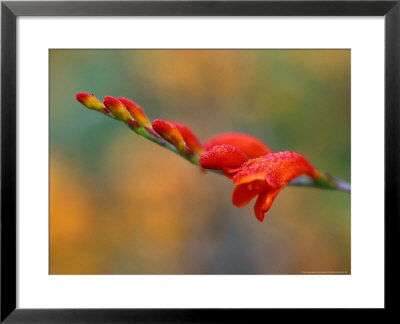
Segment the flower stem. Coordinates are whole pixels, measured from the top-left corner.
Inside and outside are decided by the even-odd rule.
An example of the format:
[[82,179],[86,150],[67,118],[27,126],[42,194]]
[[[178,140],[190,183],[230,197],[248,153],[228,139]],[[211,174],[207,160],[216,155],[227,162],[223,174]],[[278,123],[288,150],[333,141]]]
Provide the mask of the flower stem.
[[[288,184],[292,186],[311,187],[322,189],[325,189],[341,191],[351,193],[351,185],[345,181],[332,177],[327,174],[322,174],[321,178],[314,180],[305,176],[301,176],[295,179]],[[128,123],[124,123],[137,134],[167,149],[185,159],[191,163],[201,168],[199,161],[200,156],[194,153],[190,155],[181,154],[174,146],[159,136],[150,126],[148,127],[136,126]],[[114,119],[118,119],[116,118],[106,110],[101,112],[107,116]],[[223,172],[218,170],[204,169],[218,174],[223,176]]]
[[330,182],[329,185],[325,182],[317,181],[319,180],[314,180],[305,176],[300,176],[289,183],[289,185],[296,186],[311,187],[323,189],[333,190],[344,191],[344,192],[351,193],[351,185],[348,183],[342,180],[336,178],[330,177],[329,178]]

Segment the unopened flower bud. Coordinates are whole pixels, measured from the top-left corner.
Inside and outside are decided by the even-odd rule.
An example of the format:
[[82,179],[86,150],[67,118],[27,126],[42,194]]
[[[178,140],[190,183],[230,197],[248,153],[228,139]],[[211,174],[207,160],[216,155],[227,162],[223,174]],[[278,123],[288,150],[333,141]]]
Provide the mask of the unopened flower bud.
[[158,119],[153,121],[152,126],[155,131],[164,139],[175,146],[179,153],[187,154],[188,153],[185,142],[182,135],[176,126],[172,123],[168,121]]
[[133,119],[126,108],[122,102],[115,98],[111,96],[106,96],[103,101],[104,105],[110,110],[115,117],[125,122],[129,122],[128,121]]
[[140,126],[150,126],[151,124],[148,118],[140,106],[134,102],[126,98],[121,97],[117,99],[123,103],[123,104],[130,114],[137,122]]
[[87,108],[95,110],[102,111],[105,107],[101,101],[100,101],[92,94],[81,92],[80,92],[76,94],[76,99]]
[[187,146],[194,152],[201,156],[204,152],[204,151],[200,142],[189,127],[181,123],[175,122],[170,122],[176,126],[182,135]]

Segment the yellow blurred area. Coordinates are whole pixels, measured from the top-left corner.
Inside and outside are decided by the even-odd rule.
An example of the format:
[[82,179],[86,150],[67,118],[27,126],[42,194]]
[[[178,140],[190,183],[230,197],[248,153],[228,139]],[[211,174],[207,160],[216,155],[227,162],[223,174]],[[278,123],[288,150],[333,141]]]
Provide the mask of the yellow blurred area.
[[[140,51],[138,57],[144,64],[144,68],[147,72],[146,76],[158,89],[170,95],[179,96],[183,93],[191,97],[194,101],[208,96],[211,91],[218,92],[221,99],[227,96],[233,96],[244,88],[251,86],[251,80],[256,72],[255,60],[251,58],[256,56],[254,51],[208,50],[182,50],[178,51],[164,50],[156,51]],[[134,67],[131,72],[136,73]],[[245,60],[241,59],[245,56]]]
[[[129,143],[129,139],[122,137],[116,145],[110,147],[108,166],[110,170],[118,170],[102,193],[94,193],[88,178],[74,166],[74,162],[65,157],[56,156],[51,160],[50,207],[50,272],[54,274],[114,273],[122,273],[126,272],[118,263],[106,266],[106,259],[114,259],[116,251],[122,248],[129,258],[135,258],[138,266],[129,260],[121,260],[130,264],[130,271],[141,271],[145,266],[155,273],[161,271],[154,265],[154,260],[174,270],[174,264],[180,264],[185,248],[185,241],[190,240],[190,233],[198,228],[204,228],[209,220],[210,214],[204,214],[204,202],[208,200],[207,209],[212,209],[212,194],[207,188],[206,177],[199,168],[179,159],[168,159],[170,152],[156,146],[144,146],[139,155],[131,154],[121,155]],[[159,163],[166,154],[165,163]],[[124,157],[115,161],[114,156]],[[142,170],[151,170],[146,175]],[[153,160],[151,156],[159,156]]]
[[319,169],[350,182],[350,50],[50,50],[50,274],[294,274],[336,271],[350,273],[350,196],[346,193],[294,187],[284,189],[278,196],[262,224],[256,220],[253,211],[254,201],[244,208],[236,208],[231,201],[233,185],[229,179],[211,172],[205,172],[169,151],[137,135],[122,123],[85,108],[75,100],[75,94],[81,91],[93,93],[100,99],[107,95],[127,97],[139,103],[150,119],[160,118],[186,123],[204,141],[215,134],[231,131],[243,132],[256,136],[276,151],[292,150],[304,154]]
[[[98,268],[101,266],[101,261],[96,254],[87,253],[84,249],[86,245],[87,240],[92,234],[90,230],[95,210],[88,198],[87,191],[82,188],[77,170],[67,168],[57,161],[57,157],[53,157],[51,165],[50,176],[50,258],[50,273],[90,273],[91,269]],[[75,251],[80,251],[78,255]]]

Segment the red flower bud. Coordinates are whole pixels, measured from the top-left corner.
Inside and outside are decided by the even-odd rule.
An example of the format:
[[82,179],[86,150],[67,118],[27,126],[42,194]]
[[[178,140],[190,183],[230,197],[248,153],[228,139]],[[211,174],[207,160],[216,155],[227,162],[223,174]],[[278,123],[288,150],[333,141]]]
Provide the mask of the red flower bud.
[[127,122],[132,119],[132,117],[122,102],[115,98],[111,96],[106,96],[103,101],[104,105],[110,110],[115,117],[125,122]]
[[123,103],[123,104],[130,114],[137,122],[139,125],[144,126],[150,126],[151,124],[148,118],[140,106],[134,102],[126,98],[121,97],[117,99]]
[[188,153],[184,139],[182,135],[176,126],[171,122],[157,119],[153,121],[152,126],[155,131],[164,139],[175,146],[179,153],[186,154]]
[[87,108],[100,111],[104,109],[105,107],[102,102],[101,102],[92,94],[81,92],[80,92],[76,94],[76,99]]
[[249,158],[254,158],[268,154],[273,152],[267,146],[258,139],[250,135],[239,133],[233,132],[218,135],[209,139],[206,143],[203,144],[203,149],[207,151],[211,149],[212,147],[225,144],[234,146],[242,152]]
[[171,121],[171,123],[175,125],[178,129],[182,135],[184,140],[187,145],[191,150],[199,155],[203,155],[204,151],[200,142],[189,127],[183,124],[176,122]]

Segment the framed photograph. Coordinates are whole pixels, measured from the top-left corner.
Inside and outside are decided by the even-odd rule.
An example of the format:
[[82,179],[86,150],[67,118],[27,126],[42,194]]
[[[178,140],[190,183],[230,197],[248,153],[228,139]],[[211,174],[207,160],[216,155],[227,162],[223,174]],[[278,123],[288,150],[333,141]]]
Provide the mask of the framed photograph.
[[127,1],[123,2],[3,1],[1,7],[1,140],[1,320],[8,323],[31,322],[229,322],[274,309],[394,309],[392,296],[398,280],[392,262],[398,254],[399,218],[398,198],[400,1]]

